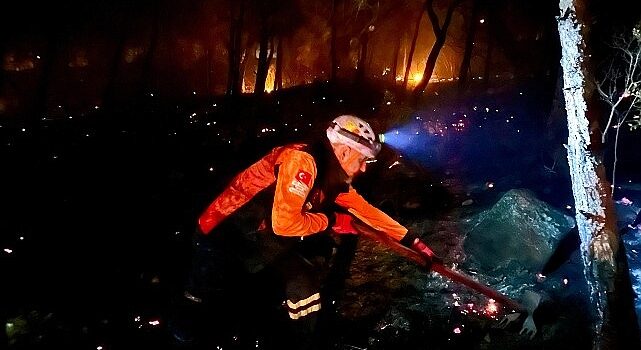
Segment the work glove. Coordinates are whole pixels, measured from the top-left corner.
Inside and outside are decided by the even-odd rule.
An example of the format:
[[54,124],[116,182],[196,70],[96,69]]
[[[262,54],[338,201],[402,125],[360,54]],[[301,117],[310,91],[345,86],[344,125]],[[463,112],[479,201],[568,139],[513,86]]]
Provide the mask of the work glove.
[[358,234],[359,232],[353,227],[352,222],[353,218],[351,215],[344,213],[336,212],[330,220],[331,227],[334,232],[338,234]]
[[442,264],[442,259],[435,255],[435,254],[428,245],[421,240],[417,235],[410,232],[401,240],[401,243],[406,246],[419,253],[424,259],[426,263],[426,268],[431,271],[433,263],[437,263]]
[[435,254],[428,245],[418,238],[416,238],[412,245],[412,249],[416,251],[423,256],[426,262],[426,269],[431,270],[434,263],[442,264],[442,259],[435,255]]

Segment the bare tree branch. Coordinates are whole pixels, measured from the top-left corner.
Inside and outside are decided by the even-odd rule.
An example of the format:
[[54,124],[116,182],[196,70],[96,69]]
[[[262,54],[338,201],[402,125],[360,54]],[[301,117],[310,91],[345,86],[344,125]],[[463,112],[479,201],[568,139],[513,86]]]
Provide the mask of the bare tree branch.
[[[607,67],[604,71],[602,80],[596,84],[597,90],[603,100],[610,108],[607,119],[606,127],[602,130],[601,142],[606,143],[608,133],[611,127],[616,129],[614,145],[614,160],[612,174],[612,195],[615,187],[616,166],[618,159],[617,153],[619,136],[621,127],[627,122],[631,130],[638,128],[641,124],[639,120],[639,113],[641,109],[641,31],[638,27],[633,29],[631,34],[620,34],[614,37],[610,45],[615,52]],[[627,120],[632,115],[632,121]]]

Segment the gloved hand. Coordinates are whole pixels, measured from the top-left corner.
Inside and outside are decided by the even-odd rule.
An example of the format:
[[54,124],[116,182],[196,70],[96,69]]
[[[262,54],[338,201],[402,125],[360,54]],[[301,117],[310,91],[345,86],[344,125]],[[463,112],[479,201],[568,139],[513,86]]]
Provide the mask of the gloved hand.
[[335,232],[339,234],[358,234],[359,232],[353,227],[352,222],[352,216],[344,213],[336,212],[333,219],[334,222],[331,228]]
[[437,256],[434,253],[425,243],[418,238],[415,238],[411,246],[413,250],[417,251],[419,253],[423,256],[427,264],[426,269],[431,270],[433,263],[437,263],[442,264],[442,260]]

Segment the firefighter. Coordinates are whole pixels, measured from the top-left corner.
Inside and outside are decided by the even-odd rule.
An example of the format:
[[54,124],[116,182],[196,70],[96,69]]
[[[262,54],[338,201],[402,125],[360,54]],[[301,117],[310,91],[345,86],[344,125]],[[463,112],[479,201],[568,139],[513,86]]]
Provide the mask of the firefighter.
[[[422,250],[428,261],[432,256],[431,251],[402,225],[380,210],[368,203],[351,185],[355,175],[366,171],[369,162],[374,161],[381,148],[374,132],[367,122],[353,115],[341,115],[333,120],[319,142],[307,144],[293,144],[277,147],[236,176],[199,217],[192,274],[181,301],[187,304],[203,304],[214,298],[220,306],[233,310],[216,325],[209,326],[221,332],[230,332],[230,314],[241,314],[236,320],[246,327],[266,312],[256,303],[268,294],[269,289],[256,285],[256,280],[271,281],[281,293],[280,307],[286,326],[277,326],[274,347],[296,349],[324,349],[322,331],[326,329],[328,316],[332,313],[355,249],[357,232],[351,224],[354,217],[409,246],[426,248]],[[191,337],[175,326],[174,336],[180,340],[187,340]],[[265,329],[274,324],[263,321]]]

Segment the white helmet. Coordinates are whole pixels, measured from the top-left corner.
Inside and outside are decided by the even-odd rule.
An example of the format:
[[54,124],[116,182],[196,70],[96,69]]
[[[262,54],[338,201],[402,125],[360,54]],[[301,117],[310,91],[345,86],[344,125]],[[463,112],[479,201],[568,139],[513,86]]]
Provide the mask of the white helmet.
[[375,158],[380,151],[381,147],[380,143],[376,141],[376,137],[370,125],[365,121],[353,115],[341,115],[333,120],[326,132],[327,136],[331,143],[345,144],[357,150],[364,155],[370,158]]

